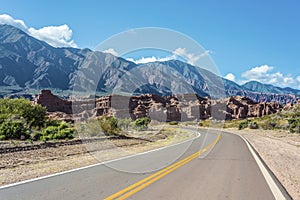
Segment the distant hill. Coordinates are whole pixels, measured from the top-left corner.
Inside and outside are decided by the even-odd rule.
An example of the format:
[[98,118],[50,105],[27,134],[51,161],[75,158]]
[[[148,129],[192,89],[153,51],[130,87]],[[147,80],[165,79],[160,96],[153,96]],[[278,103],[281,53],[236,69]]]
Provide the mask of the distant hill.
[[255,81],[251,81],[242,85],[243,88],[252,91],[254,91],[262,93],[280,94],[289,94],[300,95],[300,90],[295,89],[287,87],[285,88],[278,87],[268,84],[263,84],[259,82]]
[[290,88],[281,88],[256,82],[251,82],[241,85],[220,77],[207,70],[177,60],[173,60],[162,62],[155,62],[143,64],[136,64],[111,54],[95,51],[88,49],[64,48],[55,48],[44,42],[30,36],[18,28],[8,25],[0,25],[0,96],[23,96],[29,93],[37,94],[42,89],[49,89],[57,91],[66,96],[70,95],[73,89],[84,91],[96,90],[101,93],[119,92],[139,94],[148,93],[163,95],[167,95],[175,92],[182,93],[196,93],[200,96],[209,96],[214,98],[239,95],[248,97],[256,101],[277,101],[281,103],[285,103],[296,100],[295,95],[300,96],[300,91]]

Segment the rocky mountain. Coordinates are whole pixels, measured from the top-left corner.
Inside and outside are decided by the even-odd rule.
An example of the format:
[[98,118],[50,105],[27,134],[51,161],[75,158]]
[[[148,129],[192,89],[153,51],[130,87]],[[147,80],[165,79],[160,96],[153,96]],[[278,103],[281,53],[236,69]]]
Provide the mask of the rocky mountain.
[[300,91],[289,88],[280,88],[259,83],[251,82],[242,86],[218,76],[209,71],[177,60],[173,60],[162,62],[155,62],[143,64],[136,64],[119,57],[104,53],[87,49],[65,48],[55,48],[44,42],[30,36],[26,33],[10,25],[0,25],[0,96],[16,96],[31,93],[36,94],[42,89],[50,89],[56,91],[62,91],[63,95],[69,96],[73,90],[83,92],[97,91],[103,94],[107,93],[124,94],[143,94],[148,93],[160,95],[181,94],[195,93],[203,97],[208,96],[212,98],[223,98],[227,96],[246,96],[255,101],[277,101],[281,103],[296,101],[298,95],[300,95]]
[[263,84],[259,82],[255,81],[251,81],[242,85],[243,88],[252,91],[254,91],[262,93],[279,94],[290,94],[299,96],[300,94],[300,90],[298,90],[288,87],[282,88],[278,87],[268,84]]

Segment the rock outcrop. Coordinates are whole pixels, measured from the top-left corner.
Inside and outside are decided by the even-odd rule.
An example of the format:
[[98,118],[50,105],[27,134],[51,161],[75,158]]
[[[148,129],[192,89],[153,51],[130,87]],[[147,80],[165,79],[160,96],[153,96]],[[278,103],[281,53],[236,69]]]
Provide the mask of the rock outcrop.
[[161,122],[178,121],[188,121],[210,119],[224,120],[241,119],[252,117],[259,117],[275,113],[283,109],[283,106],[276,102],[266,103],[257,103],[246,97],[237,96],[219,100],[213,100],[206,98],[199,97],[199,95],[191,94],[163,96],[163,97],[153,94],[145,94],[137,96],[131,96],[111,95],[98,98],[77,99],[73,101],[62,99],[52,94],[50,90],[42,90],[41,94],[35,99],[35,103],[39,104],[47,108],[47,110],[54,119],[60,118],[71,122],[71,115],[72,113],[74,118],[88,119],[90,117],[105,116],[115,116],[119,118],[130,118],[134,120],[143,117],[149,117],[153,120]]
[[37,104],[39,104],[45,107],[46,107],[48,112],[62,112],[68,114],[72,114],[72,102],[67,100],[62,99],[52,94],[51,90],[42,90],[41,92],[34,101]]

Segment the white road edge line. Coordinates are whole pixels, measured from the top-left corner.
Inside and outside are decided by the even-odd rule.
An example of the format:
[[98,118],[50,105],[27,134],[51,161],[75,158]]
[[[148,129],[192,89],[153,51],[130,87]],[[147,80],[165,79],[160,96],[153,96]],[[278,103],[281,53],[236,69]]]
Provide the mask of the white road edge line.
[[106,161],[99,163],[78,168],[65,171],[48,175],[36,178],[14,183],[2,186],[0,186],[0,189],[3,189],[20,185],[36,181],[53,177],[58,176],[65,174],[70,173],[77,171],[82,170],[109,163],[125,159],[141,155],[146,154],[164,149],[168,148],[185,143],[192,141],[200,137],[202,133],[198,132],[197,131],[197,136],[188,140],[177,143],[164,147],[136,154],[123,157],[111,160]]
[[[248,141],[243,136],[239,135],[245,142],[249,150],[254,158],[260,169],[264,177],[276,200],[286,200],[286,199],[283,195],[281,191],[276,184],[268,171],[260,159],[256,154],[253,149],[250,145]],[[234,134],[237,135],[239,134]]]

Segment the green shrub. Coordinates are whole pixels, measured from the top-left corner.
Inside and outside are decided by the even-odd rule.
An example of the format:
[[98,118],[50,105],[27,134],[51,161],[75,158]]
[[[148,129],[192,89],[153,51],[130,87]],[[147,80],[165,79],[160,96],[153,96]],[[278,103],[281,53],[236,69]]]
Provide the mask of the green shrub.
[[0,123],[4,122],[3,121],[3,118],[7,119],[13,116],[17,116],[19,118],[23,118],[26,122],[26,124],[29,128],[34,127],[42,127],[44,124],[46,120],[46,108],[45,108],[40,105],[32,105],[30,101],[26,99],[22,98],[18,99],[0,99],[0,114],[1,112]]
[[41,131],[35,130],[36,131],[32,131],[31,135],[31,139],[34,141],[37,141],[41,139],[43,135]]
[[42,130],[42,134],[41,138],[38,139],[42,140],[52,140],[55,134],[58,133],[58,127],[56,126],[50,126],[46,127],[46,128]]
[[134,124],[138,126],[148,126],[148,125],[151,121],[151,119],[147,117],[141,117],[143,118],[139,118],[134,121]]
[[0,135],[0,140],[6,140],[6,139],[5,135]]
[[60,139],[72,139],[74,138],[73,133],[74,135],[74,129],[68,128],[60,130],[55,134],[53,135],[53,139],[59,140]]
[[0,134],[2,139],[26,139],[30,137],[30,132],[29,128],[27,128],[25,123],[21,121],[15,120],[17,121],[11,120],[3,122],[0,126]]
[[173,121],[169,122],[169,125],[178,125],[180,123],[177,121]]
[[114,117],[109,117],[103,116],[99,118],[99,123],[100,127],[104,134],[109,135],[118,135],[120,131],[120,129],[118,127],[118,120]]
[[250,122],[248,126],[249,129],[258,129],[259,127],[257,123],[258,122]]
[[136,131],[140,131],[147,130],[148,129],[148,125],[151,121],[151,119],[147,117],[142,117],[144,118],[139,118],[134,121],[133,124],[133,129],[138,130]]
[[296,133],[294,132],[299,133],[300,133],[300,117],[296,117],[298,118],[294,118],[288,119],[288,122],[290,127],[289,129],[291,133]]
[[51,140],[70,139],[74,138],[74,129],[69,127],[69,125],[68,124],[64,122],[59,122],[61,123],[56,126],[49,126],[43,129],[41,133],[42,134],[36,134],[34,139],[36,140],[40,140],[44,141]]
[[238,128],[240,130],[244,129],[248,127],[248,120],[244,121],[243,121],[239,123]]
[[276,128],[277,128],[277,123],[275,119],[269,118],[265,120],[263,120],[260,124],[262,129],[263,128],[265,130],[272,130]]
[[39,105],[33,105],[29,100],[22,98],[18,99],[0,99],[0,139],[23,139],[40,140],[63,139],[70,139],[74,137],[75,130],[68,124],[64,122],[56,120],[52,121],[47,118],[46,112],[46,108]]

